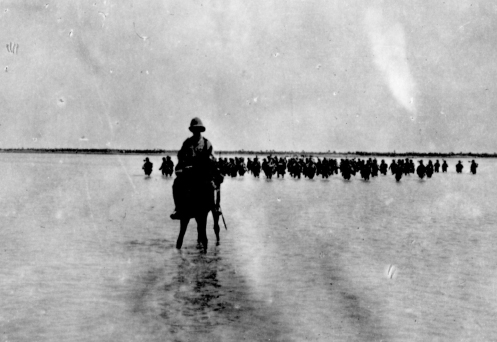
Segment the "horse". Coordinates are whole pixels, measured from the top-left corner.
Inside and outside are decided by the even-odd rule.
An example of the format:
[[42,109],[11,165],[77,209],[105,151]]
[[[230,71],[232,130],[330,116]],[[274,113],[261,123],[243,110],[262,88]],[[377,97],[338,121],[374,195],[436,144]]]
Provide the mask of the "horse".
[[202,245],[205,252],[207,250],[208,242],[206,230],[207,220],[209,212],[212,212],[214,223],[214,230],[216,237],[216,242],[218,246],[220,240],[219,233],[220,232],[219,219],[221,212],[219,208],[220,198],[220,186],[215,186],[210,182],[201,182],[189,187],[185,190],[181,199],[182,203],[180,207],[185,208],[180,219],[180,231],[177,239],[176,246],[177,249],[181,249],[186,231],[189,223],[193,217],[197,223],[197,242]]

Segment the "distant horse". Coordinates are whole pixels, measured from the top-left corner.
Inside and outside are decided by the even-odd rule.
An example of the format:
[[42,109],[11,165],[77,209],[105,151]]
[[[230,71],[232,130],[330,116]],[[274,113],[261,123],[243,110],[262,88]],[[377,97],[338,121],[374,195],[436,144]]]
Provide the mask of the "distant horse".
[[162,175],[167,177],[171,177],[173,173],[174,165],[174,164],[170,158],[168,155],[166,160],[166,158],[162,158],[163,161],[161,167],[158,169],[162,171]]
[[220,232],[219,221],[220,211],[218,210],[219,206],[220,196],[219,190],[215,190],[210,183],[200,183],[187,189],[181,199],[183,202],[182,207],[186,210],[182,213],[182,217],[180,220],[180,230],[177,241],[176,246],[177,249],[181,249],[186,231],[191,218],[195,219],[197,223],[197,240],[202,246],[204,250],[207,250],[208,241],[206,232],[207,218],[209,212],[212,212],[214,221],[214,230],[216,235],[217,243],[219,243],[219,230]]

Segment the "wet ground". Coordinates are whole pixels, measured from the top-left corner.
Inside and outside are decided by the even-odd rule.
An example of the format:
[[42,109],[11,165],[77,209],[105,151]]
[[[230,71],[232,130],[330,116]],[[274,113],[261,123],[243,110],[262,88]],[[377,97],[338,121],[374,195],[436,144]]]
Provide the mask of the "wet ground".
[[256,179],[249,175],[242,178],[224,179],[222,204],[228,229],[221,232],[221,245],[215,246],[214,231],[208,228],[209,248],[205,255],[197,248],[195,222],[190,223],[182,251],[174,249],[179,223],[168,218],[172,210],[171,179],[162,178],[158,172],[161,157],[150,157],[155,169],[149,179],[141,171],[143,156],[1,154],[0,173],[3,191],[0,200],[2,228],[0,232],[2,264],[0,268],[0,341],[198,341],[304,341],[461,341],[492,340],[497,334],[495,324],[497,305],[497,253],[495,232],[497,192],[494,186],[497,163],[491,159],[480,160],[477,176],[468,175],[468,162],[464,174],[455,174],[455,160],[449,160],[450,172],[422,181],[412,175],[396,183],[392,176],[376,178],[367,183],[355,177],[350,183],[334,175],[330,180]]

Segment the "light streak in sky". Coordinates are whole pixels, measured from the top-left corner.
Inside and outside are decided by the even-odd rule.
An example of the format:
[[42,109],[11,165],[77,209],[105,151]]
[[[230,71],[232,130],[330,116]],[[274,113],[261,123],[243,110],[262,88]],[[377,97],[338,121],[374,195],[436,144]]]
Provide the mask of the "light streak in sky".
[[411,113],[416,113],[415,97],[416,89],[415,82],[411,74],[406,53],[406,42],[404,30],[401,24],[397,22],[390,23],[385,19],[381,10],[372,8],[367,11],[365,19],[366,27],[369,36],[374,59],[376,66],[382,74],[387,84],[392,95],[400,105]]

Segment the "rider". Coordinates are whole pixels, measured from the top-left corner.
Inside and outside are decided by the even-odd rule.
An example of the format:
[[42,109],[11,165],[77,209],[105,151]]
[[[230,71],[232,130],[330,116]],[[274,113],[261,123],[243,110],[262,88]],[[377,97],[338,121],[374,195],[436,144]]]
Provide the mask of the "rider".
[[146,157],[144,161],[145,162],[142,168],[144,170],[145,174],[145,175],[150,176],[151,172],[152,174],[153,167],[153,163],[150,162],[148,157]]
[[167,162],[165,157],[163,157],[162,160],[163,161],[160,168],[158,169],[162,171],[162,174],[163,176],[166,175],[167,169]]
[[462,173],[462,170],[464,166],[462,164],[460,160],[459,161],[457,165],[456,163],[456,172],[458,173]]
[[472,160],[470,168],[470,172],[473,174],[476,174],[477,171],[476,170],[478,166],[477,162],[476,164],[475,161],[476,160]]
[[166,159],[166,166],[165,164],[166,172],[166,176],[171,176],[173,172],[174,166],[174,162],[172,161],[170,156],[167,156]]
[[[169,216],[173,219],[190,218],[191,216],[190,212],[195,212],[195,209],[200,210],[199,206],[204,204],[206,212],[212,209],[219,211],[219,189],[222,178],[216,171],[215,160],[213,156],[213,148],[211,143],[201,134],[206,130],[200,118],[195,117],[191,121],[189,129],[193,134],[191,137],[185,140],[178,154],[178,163],[175,170],[177,176],[173,184],[173,196],[175,204],[175,211]],[[212,190],[216,190],[218,199],[210,198],[194,198],[197,197],[203,197],[204,194],[209,194]]]

